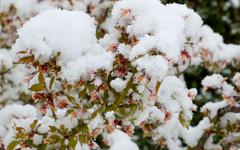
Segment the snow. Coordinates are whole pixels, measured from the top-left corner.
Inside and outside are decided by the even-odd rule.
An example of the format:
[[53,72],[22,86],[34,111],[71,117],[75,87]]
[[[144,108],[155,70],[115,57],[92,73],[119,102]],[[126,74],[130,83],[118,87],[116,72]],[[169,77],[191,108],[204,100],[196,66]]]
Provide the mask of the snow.
[[168,70],[168,62],[161,56],[150,56],[146,55],[146,56],[140,58],[136,60],[133,64],[137,66],[137,68],[139,71],[143,70],[149,75],[153,78],[158,80],[162,80],[167,74]]
[[102,84],[102,80],[99,78],[95,78],[94,83],[94,85],[99,86]]
[[0,125],[0,139],[6,137],[4,136],[8,133],[7,132],[6,128]]
[[1,0],[0,3],[0,10],[3,11],[8,11],[10,6],[13,5],[17,8],[17,11],[20,16],[28,17],[34,12],[36,11],[34,10],[38,9],[37,6],[38,6],[37,3],[39,1],[35,0]]
[[12,60],[13,62],[12,58],[13,59],[10,51],[5,49],[0,49],[1,53],[0,54],[0,68],[6,67],[7,69],[12,67]]
[[[230,62],[234,59],[239,58],[239,53],[240,47],[237,45],[229,44],[225,44],[223,41],[223,37],[219,34],[214,32],[209,26],[205,25],[203,26],[202,26],[198,33],[198,41],[197,41],[195,50],[197,51],[201,51],[204,50],[210,52],[210,58],[205,58],[208,59],[206,60],[211,59],[212,62],[223,61]],[[202,56],[205,57],[207,56]]]
[[86,144],[82,144],[79,142],[77,142],[77,144],[75,148],[77,150],[91,150],[89,146]]
[[171,112],[176,113],[180,113],[182,110],[184,114],[184,118],[187,120],[191,120],[192,116],[192,110],[196,109],[195,108],[195,106],[192,102],[191,98],[189,97],[188,96],[188,91],[181,80],[174,76],[167,76],[163,81],[158,92],[158,101],[166,108]]
[[221,35],[217,33],[214,33],[214,32],[209,26],[205,25],[200,29],[199,34],[199,35],[197,36],[202,37],[199,46],[200,44],[202,49],[206,49],[212,52],[216,51],[220,51],[220,47],[223,42],[223,39]]
[[230,0],[234,7],[236,7],[236,8],[240,7],[240,1],[238,0]]
[[43,116],[40,121],[41,122],[41,126],[39,127],[37,131],[41,133],[45,133],[49,132],[49,126],[54,124],[54,119],[49,117],[50,116]]
[[185,33],[187,38],[193,38],[195,37],[202,26],[203,24],[203,22],[200,16],[191,9],[189,9],[186,5],[176,4],[178,3],[174,3],[172,4],[168,4],[166,5],[169,10],[170,8],[170,11],[176,12],[176,15],[180,15],[184,20],[185,24]]
[[226,113],[221,119],[221,126],[223,127],[227,126],[228,123],[233,124],[238,122],[236,121],[240,121],[240,113]]
[[53,123],[54,126],[58,128],[60,128],[61,125],[64,125],[65,129],[66,127],[70,132],[70,130],[78,125],[78,122],[77,118],[70,116],[72,115],[67,115],[66,117],[66,110],[62,109],[58,109],[56,112],[56,115],[58,119]]
[[[32,17],[32,16],[42,12],[42,11],[51,9],[62,8],[72,10],[72,9],[86,11],[87,7],[87,5],[93,0],[87,1],[75,1],[75,3],[73,7],[70,3],[70,2],[63,0],[56,1],[48,0],[43,1],[35,0],[1,0],[0,3],[0,10],[4,12],[8,12],[10,7],[13,6],[16,8],[16,15],[20,17],[20,18],[24,20],[28,18]],[[95,2],[98,3],[100,2]]]
[[[157,0],[146,1],[142,0],[143,1],[133,0],[127,0],[123,1],[116,2],[113,8],[112,15],[114,25],[126,27],[126,31],[131,36],[136,36],[140,41],[132,49],[130,55],[130,59],[133,59],[138,56],[146,53],[153,49],[159,52],[165,53],[167,57],[172,59],[176,59],[180,52],[181,44],[184,39],[182,35],[184,28],[184,23],[183,19],[179,16],[173,13],[167,9]],[[173,22],[179,22],[176,24]]]
[[105,114],[106,119],[110,119],[111,120],[115,119],[114,112],[115,111],[110,111],[106,113]]
[[178,119],[178,115],[174,114],[172,118],[166,123],[160,126],[156,129],[155,128],[154,134],[156,134],[156,137],[154,138],[160,139],[158,138],[163,137],[165,138],[169,149],[173,150],[177,149],[182,150],[180,149],[184,149],[181,145],[179,139],[179,137],[182,137],[185,142],[190,146],[192,147],[196,146],[196,145],[198,141],[201,137],[206,129],[207,129],[212,126],[211,125],[210,122],[208,118],[204,118],[198,125],[194,127],[184,128],[181,125]]
[[142,112],[140,111],[135,114],[138,114],[138,116],[136,120],[135,119],[135,124],[138,125],[139,125],[143,122],[146,121],[155,123],[158,122],[162,122],[163,124],[165,116],[164,112],[163,112],[156,107],[157,106],[151,106],[153,107],[148,107],[143,110]]
[[233,86],[229,84],[225,83],[224,85],[223,83],[223,90],[222,88],[223,92],[223,95],[228,97],[232,96],[236,96],[237,94]]
[[8,89],[5,91],[7,92],[2,95],[3,97],[6,96],[6,98],[12,99],[16,99],[17,101],[18,95],[18,94],[22,92],[26,92],[27,94],[27,88],[28,90],[27,83],[24,81],[26,77],[31,71],[31,69],[26,67],[27,66],[22,65],[18,65],[18,66],[13,67],[8,73],[4,75],[4,78],[10,81],[14,85],[10,86],[12,87]]
[[92,131],[97,128],[99,127],[99,128],[103,126],[104,121],[102,117],[99,115],[93,119],[88,123],[88,127],[90,131]]
[[25,132],[30,132],[31,130],[30,125],[34,120],[35,119],[36,119],[36,117],[34,118],[27,117],[25,118],[21,118],[13,119],[13,122],[12,120],[11,124],[8,125],[8,132],[5,138],[4,137],[4,142],[3,142],[5,147],[11,143],[11,142],[15,140],[15,135],[16,135],[18,131],[17,132],[16,127],[20,127],[23,128],[24,133]]
[[[128,45],[124,44],[118,44],[117,48],[117,52],[118,50],[120,54],[121,53],[125,58],[129,58],[130,53],[131,49],[132,48]],[[115,45],[117,44],[112,44]]]
[[43,136],[42,135],[38,135],[36,133],[33,137],[33,144],[37,145],[41,144],[43,140]]
[[201,138],[204,133],[204,131],[212,126],[212,124],[211,124],[209,119],[206,117],[202,119],[199,124],[195,127],[190,127],[189,129],[185,130],[184,130],[182,134],[183,138],[187,144],[191,147],[193,147],[197,145],[198,144],[198,140]]
[[232,80],[234,85],[236,85],[239,89],[240,87],[240,73],[238,71],[234,76]]
[[219,102],[214,102],[216,103],[212,102],[209,102],[204,105],[201,109],[201,112],[206,112],[211,119],[213,119],[217,114],[218,110],[226,106],[228,106],[227,102],[225,101],[221,101]]
[[124,80],[120,78],[115,78],[117,79],[112,80],[110,84],[112,88],[114,88],[116,92],[120,92],[124,90],[126,87],[128,81],[126,80]]
[[209,137],[204,145],[204,149],[209,150],[218,149],[222,149],[222,147],[218,144],[214,144],[213,141],[213,136],[215,135],[210,135],[210,137]]
[[7,103],[10,101],[17,101],[20,99],[19,95],[24,92],[27,93],[27,84],[23,82],[26,75],[29,71],[26,67],[22,65],[18,65],[18,66],[13,65],[13,56],[11,51],[6,49],[0,49],[1,53],[0,54],[0,68],[2,75],[1,79],[1,83],[0,92],[1,92],[0,99],[0,103]]
[[188,96],[193,99],[195,98],[198,92],[197,89],[193,88],[191,89],[189,89],[188,92]]
[[13,119],[29,118],[33,118],[37,117],[37,113],[35,107],[34,107],[30,105],[25,105],[11,104],[13,105],[8,105],[2,109],[0,111],[0,125],[2,126],[6,126],[6,128]]
[[212,74],[214,75],[207,76],[203,79],[201,83],[204,87],[211,88],[218,88],[222,87],[223,84],[225,80],[220,74]]
[[128,150],[139,150],[139,149],[136,144],[132,142],[129,136],[123,132],[117,129],[115,129],[111,134],[107,135],[107,138],[110,145],[110,149],[108,150],[117,150],[121,149]]
[[111,67],[112,59],[112,55],[104,50],[98,43],[95,35],[96,33],[96,27],[94,23],[94,19],[88,15],[83,12],[78,11],[56,10],[48,10],[32,18],[26,23],[24,24],[22,28],[18,30],[18,35],[19,37],[12,49],[16,52],[23,50],[32,50],[34,55],[36,59],[43,63],[48,61],[58,52],[62,53],[61,54],[58,62],[62,69],[61,73],[64,79],[66,79],[71,82],[73,82],[86,75],[101,68],[109,70]]

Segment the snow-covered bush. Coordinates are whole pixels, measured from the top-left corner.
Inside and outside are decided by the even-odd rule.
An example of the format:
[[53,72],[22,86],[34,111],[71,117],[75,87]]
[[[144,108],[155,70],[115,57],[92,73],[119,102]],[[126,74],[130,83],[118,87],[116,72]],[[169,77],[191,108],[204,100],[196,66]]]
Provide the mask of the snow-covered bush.
[[[159,0],[125,0],[117,1],[105,0],[67,1],[31,0],[27,3],[17,0],[1,0],[1,15],[2,43],[0,52],[1,66],[1,93],[0,100],[7,104],[2,104],[0,111],[0,145],[6,149],[84,149],[136,150],[140,149],[136,143],[143,142],[147,138],[151,138],[152,144],[173,150],[180,149],[233,149],[239,147],[240,129],[239,125],[240,109],[239,103],[240,85],[240,73],[235,72],[235,76],[231,78],[224,77],[220,74],[213,74],[205,77],[201,82],[202,88],[197,89],[186,86],[188,82],[184,75],[195,67],[202,66],[208,70],[221,72],[228,65],[239,66],[240,46],[224,43],[223,38],[208,26],[203,24],[201,17],[195,12],[184,5],[176,4],[163,5]],[[199,97],[207,96],[211,93],[218,96],[202,106],[195,104]],[[18,28],[17,34],[10,27]],[[141,129],[142,135],[137,134]],[[192,120],[197,120],[193,125]]]
[[224,40],[228,43],[240,43],[239,36],[240,38],[240,19],[239,15],[240,9],[240,1],[238,0],[220,0],[222,1],[216,0],[162,0],[162,3],[166,4],[167,3],[174,3],[172,2],[184,4],[193,9],[200,14],[205,23],[212,27],[213,27],[214,31],[218,32],[222,35],[224,36]]

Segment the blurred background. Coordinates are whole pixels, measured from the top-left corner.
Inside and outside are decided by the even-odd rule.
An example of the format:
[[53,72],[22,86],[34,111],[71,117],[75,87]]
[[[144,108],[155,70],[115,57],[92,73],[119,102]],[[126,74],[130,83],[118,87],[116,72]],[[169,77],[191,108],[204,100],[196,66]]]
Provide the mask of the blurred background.
[[174,2],[184,4],[198,12],[203,19],[205,24],[207,24],[213,28],[215,32],[217,32],[224,36],[224,40],[227,44],[228,43],[240,44],[240,0],[161,0],[164,4],[168,3],[172,3]]

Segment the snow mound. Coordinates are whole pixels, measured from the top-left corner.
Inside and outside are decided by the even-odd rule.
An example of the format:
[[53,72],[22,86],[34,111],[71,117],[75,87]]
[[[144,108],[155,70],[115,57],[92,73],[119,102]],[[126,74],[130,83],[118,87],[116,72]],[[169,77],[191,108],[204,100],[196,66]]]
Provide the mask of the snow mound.
[[59,52],[61,53],[58,63],[61,67],[62,71],[62,76],[69,81],[75,81],[91,72],[96,70],[100,68],[107,69],[111,68],[112,59],[112,55],[104,50],[98,43],[95,35],[96,33],[96,27],[94,23],[94,19],[85,13],[80,11],[72,11],[53,9],[55,10],[48,10],[34,17],[24,24],[22,28],[18,32],[19,37],[16,41],[15,45],[13,46],[13,50],[16,52],[23,50],[31,50],[37,60],[38,60],[42,63],[48,62],[52,56]]

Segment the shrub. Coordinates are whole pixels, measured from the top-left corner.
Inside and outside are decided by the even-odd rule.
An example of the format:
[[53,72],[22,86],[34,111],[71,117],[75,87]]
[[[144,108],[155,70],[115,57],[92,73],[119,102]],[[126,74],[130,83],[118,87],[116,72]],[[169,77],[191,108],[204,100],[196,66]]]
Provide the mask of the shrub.
[[[0,113],[0,142],[3,148],[10,150],[15,149],[106,149],[115,150],[124,149],[128,150],[149,149],[230,149],[239,148],[239,116],[240,108],[239,103],[240,75],[237,71],[231,70],[231,75],[227,77],[221,74],[229,64],[234,68],[239,64],[240,46],[231,44],[225,44],[222,37],[213,31],[209,26],[205,25],[199,15],[184,5],[176,4],[163,4],[157,0],[87,1],[40,1],[31,0],[26,4],[16,0],[13,6],[7,1],[3,1],[1,17],[3,34],[0,38],[13,39],[3,41],[1,55],[2,79],[7,83],[1,83],[3,88],[1,96],[6,95],[1,101],[13,104],[3,104]],[[201,79],[196,79],[197,84],[196,88],[189,87],[188,72],[194,73],[195,69],[200,67],[212,73]],[[18,28],[17,35],[12,36],[10,26]],[[202,104],[198,104],[201,99],[211,99]],[[60,5],[64,10],[56,9]],[[11,45],[16,37],[15,43]],[[17,19],[21,24],[16,23]]]

